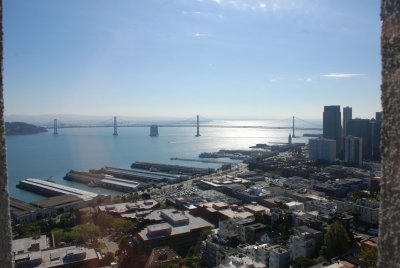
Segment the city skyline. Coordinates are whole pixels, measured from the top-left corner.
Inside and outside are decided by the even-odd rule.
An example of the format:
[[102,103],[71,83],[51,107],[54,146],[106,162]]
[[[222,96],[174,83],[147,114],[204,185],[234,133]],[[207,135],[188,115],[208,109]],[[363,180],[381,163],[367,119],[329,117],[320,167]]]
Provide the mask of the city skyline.
[[7,115],[72,114],[98,116],[127,116],[149,118],[188,118],[198,114],[211,118],[236,118],[240,119],[285,118],[294,114],[302,118],[321,119],[323,106],[336,104],[353,107],[354,117],[370,118],[380,109],[380,36],[379,1],[370,1],[361,5],[344,1],[252,1],[198,0],[188,1],[172,0],[167,2],[147,1],[140,4],[122,0],[117,6],[106,1],[64,2],[41,1],[33,3],[21,1],[5,1],[4,12],[5,54],[5,99]]

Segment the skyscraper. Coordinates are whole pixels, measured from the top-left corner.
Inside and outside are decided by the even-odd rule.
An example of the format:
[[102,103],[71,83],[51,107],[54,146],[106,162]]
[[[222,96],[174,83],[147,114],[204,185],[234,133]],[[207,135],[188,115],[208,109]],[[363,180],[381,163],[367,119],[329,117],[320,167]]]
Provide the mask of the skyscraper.
[[336,155],[338,156],[341,154],[341,150],[342,146],[341,145],[342,141],[341,137],[342,135],[341,120],[341,115],[340,106],[338,105],[334,105],[330,106],[324,106],[323,119],[323,137],[327,139],[337,140],[336,141]]
[[348,135],[352,135],[353,136],[362,138],[362,147],[363,159],[371,160],[372,158],[372,151],[373,123],[376,123],[375,122],[368,119],[362,119],[356,118],[358,119],[352,119],[348,124]]
[[381,157],[380,150],[381,132],[382,118],[382,112],[376,112],[375,122],[374,126],[373,135],[373,159],[379,161],[380,161]]
[[358,167],[362,166],[362,138],[356,137],[349,135],[344,138],[344,161],[349,164],[354,165]]
[[332,139],[318,138],[314,138],[316,139],[309,139],[309,158],[312,160],[322,160],[327,162],[328,163],[334,162],[336,159],[336,141]]
[[347,125],[350,120],[352,120],[352,108],[347,106],[343,108],[343,122],[342,120],[343,128],[343,137],[346,137],[348,135],[347,130]]

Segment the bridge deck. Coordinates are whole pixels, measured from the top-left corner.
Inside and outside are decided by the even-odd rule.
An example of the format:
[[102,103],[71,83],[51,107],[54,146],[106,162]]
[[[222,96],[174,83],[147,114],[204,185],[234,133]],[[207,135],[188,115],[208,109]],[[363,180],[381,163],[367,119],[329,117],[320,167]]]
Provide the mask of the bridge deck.
[[[237,128],[260,129],[293,129],[293,127],[291,126],[264,126],[260,125],[260,126],[229,125],[200,125],[201,128]],[[67,125],[63,126],[58,126],[58,129],[63,128],[85,128],[108,127],[115,127],[112,125]],[[160,127],[190,127],[194,128],[198,126],[195,124],[187,124],[183,125],[175,124],[161,124],[157,126]],[[120,125],[117,127],[149,127],[152,125],[148,124],[133,124],[129,125]],[[322,132],[322,128],[310,127],[294,127],[295,130],[321,130]],[[53,127],[46,127],[49,129],[53,129]]]

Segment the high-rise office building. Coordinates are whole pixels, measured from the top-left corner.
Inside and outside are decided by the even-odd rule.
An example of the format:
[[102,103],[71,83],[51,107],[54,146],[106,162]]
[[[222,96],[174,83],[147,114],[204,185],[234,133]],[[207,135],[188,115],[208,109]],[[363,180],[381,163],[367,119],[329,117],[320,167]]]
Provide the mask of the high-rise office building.
[[315,138],[313,139],[309,139],[309,158],[312,160],[320,160],[325,161],[329,163],[334,162],[336,159],[336,141],[332,139],[319,138]]
[[356,137],[349,135],[344,138],[344,161],[349,164],[359,167],[363,166],[362,165],[362,138]]
[[372,159],[372,149],[373,125],[375,122],[371,120],[367,119],[360,119],[356,118],[358,119],[352,119],[348,124],[348,135],[351,135],[357,137],[362,138],[362,149],[363,159],[370,160]]
[[343,108],[343,122],[342,120],[343,128],[343,137],[346,137],[348,135],[347,130],[347,125],[350,120],[352,120],[352,108],[347,106]]
[[382,118],[382,112],[376,112],[374,128],[373,133],[373,159],[379,161],[380,161],[381,157],[380,150],[381,132]]
[[332,106],[324,106],[323,119],[323,137],[327,139],[331,139],[336,141],[336,154],[338,157],[341,153],[342,134],[341,121],[341,115],[340,106],[338,105],[334,105]]
[[376,115],[375,119],[376,121],[380,121],[381,123],[382,119],[382,112],[376,112],[375,115]]

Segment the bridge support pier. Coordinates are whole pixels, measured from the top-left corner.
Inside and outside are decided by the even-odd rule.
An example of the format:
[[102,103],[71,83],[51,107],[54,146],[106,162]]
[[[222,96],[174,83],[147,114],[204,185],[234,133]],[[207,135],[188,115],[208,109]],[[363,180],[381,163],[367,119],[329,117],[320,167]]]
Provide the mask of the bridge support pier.
[[54,135],[58,135],[58,128],[57,119],[54,119],[54,124],[53,133]]
[[150,128],[150,135],[151,137],[155,137],[159,136],[158,129],[158,125],[154,124],[155,125],[151,125]]
[[197,130],[196,137],[197,137],[201,136],[199,130],[199,115],[197,115]]
[[117,124],[117,118],[118,117],[114,116],[114,131],[113,135],[116,136],[118,135]]

